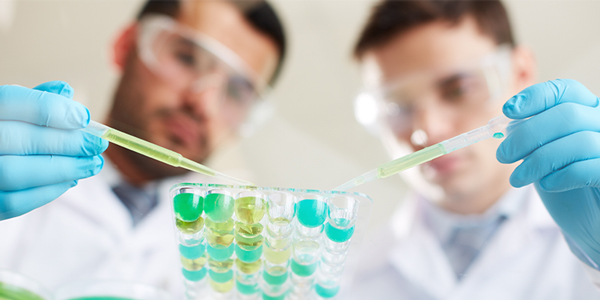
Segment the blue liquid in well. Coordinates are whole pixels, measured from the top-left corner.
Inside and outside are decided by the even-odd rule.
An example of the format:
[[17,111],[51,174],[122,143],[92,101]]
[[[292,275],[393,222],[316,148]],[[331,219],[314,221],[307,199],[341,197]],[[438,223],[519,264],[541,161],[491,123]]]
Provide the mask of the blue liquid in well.
[[306,227],[313,228],[317,227],[321,225],[325,222],[327,214],[327,205],[325,202],[314,199],[305,199],[298,202],[297,211],[297,216],[298,220],[302,225]]
[[246,295],[254,294],[255,293],[259,290],[258,285],[259,284],[254,284],[250,285],[248,284],[244,284],[236,280],[236,287],[239,292]]
[[279,285],[284,284],[288,277],[288,272],[286,271],[285,273],[278,275],[272,275],[266,271],[263,271],[263,278],[268,284],[275,285]]
[[194,281],[199,281],[203,279],[206,276],[207,272],[207,268],[204,268],[200,270],[196,271],[191,271],[187,270],[184,268],[182,268],[182,272],[184,276],[187,280]]
[[226,248],[215,248],[210,245],[207,245],[207,251],[210,257],[211,258],[217,261],[224,261],[230,258],[231,256],[234,252],[234,244],[232,244]]
[[200,257],[201,257],[204,252],[206,247],[205,244],[202,243],[194,246],[187,246],[180,244],[179,246],[179,250],[182,256],[188,259],[196,259]]
[[251,263],[257,261],[261,256],[263,252],[263,247],[262,245],[255,249],[250,251],[240,248],[236,243],[235,245],[235,252],[237,256],[242,262]]
[[339,290],[339,286],[331,287],[324,287],[319,284],[318,283],[315,287],[315,290],[318,295],[324,298],[331,298],[335,296],[338,292]]
[[343,227],[347,225],[349,221],[345,219],[337,219],[333,222],[338,226],[332,226],[329,222],[325,225],[325,231],[328,238],[333,241],[338,243],[342,243],[347,241],[353,236],[355,226],[350,226],[352,227],[341,229],[337,227],[339,227]]
[[312,263],[314,264],[305,265],[297,263],[295,259],[292,259],[291,264],[291,268],[294,273],[299,276],[303,277],[307,277],[313,274],[316,270],[318,263],[318,262]]

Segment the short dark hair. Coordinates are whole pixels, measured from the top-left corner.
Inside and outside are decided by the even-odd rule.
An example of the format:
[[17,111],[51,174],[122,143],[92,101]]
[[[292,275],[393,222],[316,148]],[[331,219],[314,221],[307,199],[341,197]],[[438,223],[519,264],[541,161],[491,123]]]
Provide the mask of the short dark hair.
[[[247,21],[254,27],[274,41],[279,51],[279,58],[277,66],[274,73],[270,79],[270,84],[274,84],[280,74],[283,64],[286,52],[286,39],[282,23],[271,5],[266,1],[260,0],[256,1],[240,0],[231,0],[229,1],[237,6],[242,12]],[[142,8],[137,17],[138,20],[144,16],[150,14],[161,14],[169,16],[176,19],[179,13],[181,0],[148,0]]]
[[507,13],[502,3],[498,0],[479,1],[475,0],[414,0],[410,1],[384,0],[375,6],[354,48],[354,56],[360,59],[368,50],[385,44],[398,35],[418,26],[437,21],[443,21],[455,26],[467,16],[472,17],[483,34],[493,38],[498,45],[507,44],[513,47],[515,43]]

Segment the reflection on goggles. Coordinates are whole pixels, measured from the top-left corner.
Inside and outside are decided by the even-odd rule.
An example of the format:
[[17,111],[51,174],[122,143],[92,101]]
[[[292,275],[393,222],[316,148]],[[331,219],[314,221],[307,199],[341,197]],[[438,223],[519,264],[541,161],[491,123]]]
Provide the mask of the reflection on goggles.
[[249,67],[232,51],[218,42],[191,29],[178,24],[167,16],[146,16],[140,23],[139,38],[139,49],[141,58],[148,67],[168,82],[176,86],[191,86],[196,93],[203,93],[209,91],[215,92],[222,99],[221,104],[228,106],[225,110],[232,114],[231,118],[241,119],[259,96],[258,89],[260,82]]

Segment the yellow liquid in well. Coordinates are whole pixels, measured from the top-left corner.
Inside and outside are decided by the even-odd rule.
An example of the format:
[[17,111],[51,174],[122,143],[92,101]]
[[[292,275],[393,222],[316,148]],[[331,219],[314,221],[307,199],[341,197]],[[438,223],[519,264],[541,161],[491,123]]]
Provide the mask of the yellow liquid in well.
[[250,238],[255,237],[262,233],[262,232],[264,228],[262,224],[258,223],[249,225],[241,222],[237,222],[236,221],[235,226],[236,233],[243,237]]
[[264,215],[266,210],[265,203],[264,199],[257,197],[242,197],[235,200],[234,208],[237,219],[246,224],[255,224],[260,222]]
[[229,247],[232,243],[234,239],[233,229],[232,231],[231,231],[227,234],[221,235],[217,235],[212,232],[213,231],[207,230],[205,232],[206,239],[208,243],[208,244],[214,248],[225,248]]
[[290,259],[292,247],[287,247],[287,249],[273,249],[269,247],[263,247],[263,254],[266,260],[274,264],[282,264],[286,262]]
[[208,218],[205,221],[205,225],[213,234],[218,236],[221,235],[225,235],[230,233],[234,228],[234,222],[231,218],[224,222],[218,223],[213,221]]
[[226,293],[232,290],[232,289],[234,285],[234,281],[233,279],[223,283],[219,283],[214,281],[211,279],[209,279],[209,283],[212,289],[220,293]]
[[236,259],[235,264],[238,270],[243,273],[246,274],[253,274],[259,271],[261,267],[262,263],[262,262],[261,258],[256,261],[251,263],[247,263],[240,260],[241,259]]
[[232,259],[228,259],[224,261],[218,261],[208,258],[208,262],[210,269],[214,271],[214,272],[223,273],[227,272],[227,271],[231,270],[234,264],[234,260]]
[[190,222],[186,222],[176,218],[176,226],[182,233],[187,234],[194,234],[200,231],[204,226],[204,219],[200,216],[197,220]]
[[187,270],[192,271],[196,271],[201,270],[205,266],[207,259],[206,255],[204,254],[200,257],[196,259],[191,260],[186,258],[180,255],[180,259],[183,267]]

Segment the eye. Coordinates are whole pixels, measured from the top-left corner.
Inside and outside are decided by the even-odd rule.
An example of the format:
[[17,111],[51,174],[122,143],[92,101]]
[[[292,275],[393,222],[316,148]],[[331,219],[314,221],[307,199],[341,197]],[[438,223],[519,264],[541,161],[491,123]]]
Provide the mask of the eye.
[[472,77],[464,74],[456,75],[442,81],[439,86],[439,91],[441,98],[449,102],[455,102],[460,101],[469,96],[473,91],[475,87],[475,83]]
[[189,67],[192,68],[195,64],[196,61],[194,55],[189,53],[179,52],[175,54],[177,55],[176,56],[177,60],[184,65]]
[[251,100],[254,95],[254,88],[252,84],[242,76],[231,76],[228,81],[227,88],[227,93],[229,98],[237,102],[237,104],[243,105]]

